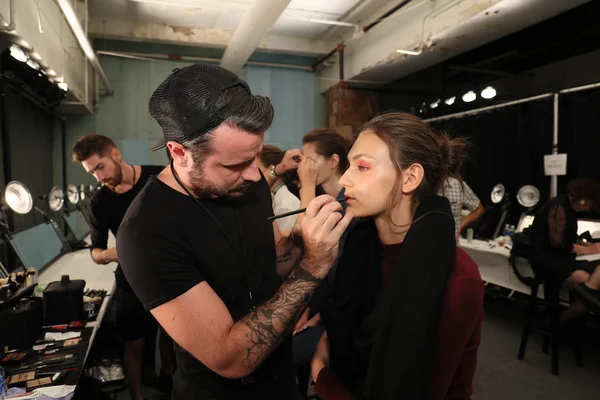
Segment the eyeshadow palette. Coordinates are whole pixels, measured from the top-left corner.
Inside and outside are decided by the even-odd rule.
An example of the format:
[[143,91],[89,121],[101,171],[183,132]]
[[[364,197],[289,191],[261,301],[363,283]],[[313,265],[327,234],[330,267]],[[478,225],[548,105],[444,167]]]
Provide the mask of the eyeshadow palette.
[[6,363],[19,362],[23,360],[27,355],[29,353],[25,352],[12,352],[14,353],[9,353],[5,355],[0,359],[0,363]]
[[27,382],[27,389],[28,391],[35,388],[46,385],[52,384],[52,379],[49,377],[45,377],[40,379],[35,379],[28,381]]
[[9,385],[13,385],[24,382],[28,381],[33,380],[36,378],[36,372],[34,371],[27,371],[29,372],[25,372],[9,376],[6,382]]

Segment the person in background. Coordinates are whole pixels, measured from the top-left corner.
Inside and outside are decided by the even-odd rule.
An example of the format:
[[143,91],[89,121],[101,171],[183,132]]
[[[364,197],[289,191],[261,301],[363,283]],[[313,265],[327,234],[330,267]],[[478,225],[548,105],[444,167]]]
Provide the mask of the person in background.
[[310,201],[316,197],[316,190],[317,186],[321,186],[325,194],[338,198],[343,195],[343,187],[338,181],[348,167],[347,155],[351,144],[343,136],[333,129],[327,128],[315,129],[307,133],[303,138],[302,153],[302,160],[297,170],[301,185],[300,192],[301,207],[305,207]]
[[596,181],[586,178],[574,179],[568,183],[568,192],[551,199],[537,211],[532,225],[527,232],[531,239],[530,243],[532,248],[530,260],[543,273],[545,278],[553,281],[566,288],[572,288],[579,301],[574,302],[561,316],[561,323],[564,324],[586,314],[592,308],[600,312],[600,273],[599,262],[580,261],[576,260],[576,255],[586,255],[600,253],[600,243],[589,244],[580,242],[577,233],[577,213],[590,211],[594,207],[598,206],[597,201],[600,191],[600,184]]
[[[74,144],[72,157],[74,161],[81,164],[88,174],[92,175],[102,186],[91,199],[88,206],[91,229],[91,257],[95,263],[103,265],[120,261],[115,247],[107,248],[109,231],[116,237],[118,229],[125,214],[131,203],[152,175],[158,175],[164,168],[163,166],[141,165],[131,165],[124,161],[121,152],[110,138],[100,135],[92,134],[81,138]],[[143,400],[142,387],[144,367],[144,350],[146,346],[154,348],[154,343],[146,343],[146,339],[156,340],[157,323],[151,314],[145,310],[127,281],[119,264],[115,272],[116,288],[114,300],[117,305],[117,328],[124,343],[123,367],[132,400]],[[162,376],[168,375],[161,371]],[[164,362],[166,368],[169,363]]]
[[454,218],[448,200],[437,194],[447,175],[456,176],[465,157],[467,142],[434,133],[429,126],[416,116],[404,113],[388,113],[375,118],[364,126],[349,154],[350,166],[339,182],[344,186],[348,211],[361,220],[347,235],[344,251],[338,262],[332,297],[323,310],[326,331],[319,343],[312,364],[312,375],[316,385],[316,394],[323,400],[356,399],[385,400],[451,400],[471,398],[483,317],[484,287],[477,266],[467,253],[456,247]]
[[[284,157],[285,152],[273,145],[264,145],[262,150],[258,155],[258,164],[260,169],[268,183],[271,191],[273,213],[277,215],[296,210],[300,208],[300,200],[288,190],[286,183],[291,177],[292,170],[281,176],[275,174],[275,167],[281,163]],[[285,218],[280,218],[276,220],[281,231],[290,232],[296,223],[297,215],[293,215]]]
[[[343,188],[339,181],[342,175],[348,167],[348,153],[351,143],[335,130],[328,128],[310,130],[304,137],[301,150],[302,158],[297,170],[300,181],[300,208],[306,207],[318,194],[319,188],[326,194],[337,199],[344,197]],[[319,289],[311,302],[298,321],[294,329],[294,340],[293,345],[294,361],[298,370],[302,372],[306,369],[306,375],[310,374],[310,362],[319,339],[324,331],[320,311],[332,287],[331,283],[335,273],[335,265],[323,285]],[[342,254],[344,245],[342,236],[340,243],[340,254]],[[300,382],[300,391],[304,395],[304,382]],[[302,222],[303,215],[299,214],[297,222]],[[303,373],[299,373],[299,379],[304,380]]]
[[[455,231],[457,242],[464,227],[468,226],[472,223],[480,218],[485,211],[479,199],[474,193],[467,183],[455,177],[448,177],[444,182],[438,194],[447,198],[450,202],[455,222]],[[462,211],[464,209],[468,210],[469,214],[463,218]]]

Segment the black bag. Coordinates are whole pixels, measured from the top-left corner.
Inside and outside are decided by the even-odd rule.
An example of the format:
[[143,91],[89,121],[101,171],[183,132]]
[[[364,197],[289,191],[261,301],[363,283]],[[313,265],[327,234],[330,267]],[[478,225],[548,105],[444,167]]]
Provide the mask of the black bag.
[[85,320],[85,316],[83,306],[83,292],[86,284],[85,280],[70,280],[68,275],[63,275],[60,282],[51,282],[45,289],[43,298],[44,326],[53,325],[68,324],[73,321]]
[[10,349],[25,349],[32,346],[41,333],[42,329],[42,301],[38,298],[23,298],[15,306],[0,310],[0,350],[6,346]]

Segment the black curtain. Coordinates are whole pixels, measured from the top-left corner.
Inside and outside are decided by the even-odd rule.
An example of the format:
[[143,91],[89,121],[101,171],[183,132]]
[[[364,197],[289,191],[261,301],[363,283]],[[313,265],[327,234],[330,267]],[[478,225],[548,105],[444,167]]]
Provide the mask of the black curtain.
[[[567,177],[559,177],[559,193],[566,192],[567,182],[572,179],[586,177],[600,180],[600,170],[598,162],[598,152],[600,148],[600,101],[600,89],[563,94],[559,101],[559,153],[567,153]],[[581,216],[584,218],[600,219],[600,212],[594,210]]]
[[550,178],[544,175],[543,156],[551,153],[553,132],[553,101],[540,101],[497,109],[481,114],[454,119],[434,122],[430,124],[435,128],[447,131],[451,136],[467,136],[471,142],[469,153],[470,159],[462,172],[463,179],[467,182],[485,206],[491,204],[491,191],[495,184],[502,183],[509,194],[512,205],[509,217],[509,222],[516,225],[523,209],[516,200],[516,194],[522,185],[532,185],[540,189],[542,203],[549,198]]
[[568,153],[567,164],[567,179],[560,179],[559,189],[566,190],[566,182],[571,179],[581,177],[588,177],[600,180],[600,170],[598,162],[598,155],[600,148],[600,90],[597,89],[560,95],[559,104],[559,153]]

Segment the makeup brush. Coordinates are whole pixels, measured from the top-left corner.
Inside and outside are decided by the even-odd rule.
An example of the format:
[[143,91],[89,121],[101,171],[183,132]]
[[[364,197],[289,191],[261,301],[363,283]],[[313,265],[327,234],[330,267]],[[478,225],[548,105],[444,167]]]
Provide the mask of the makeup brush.
[[[306,211],[306,208],[302,208],[297,210],[288,212],[270,217],[266,220],[271,221],[281,218],[302,213]],[[346,202],[346,198],[339,198],[341,199],[336,199],[337,202],[342,203]]]

